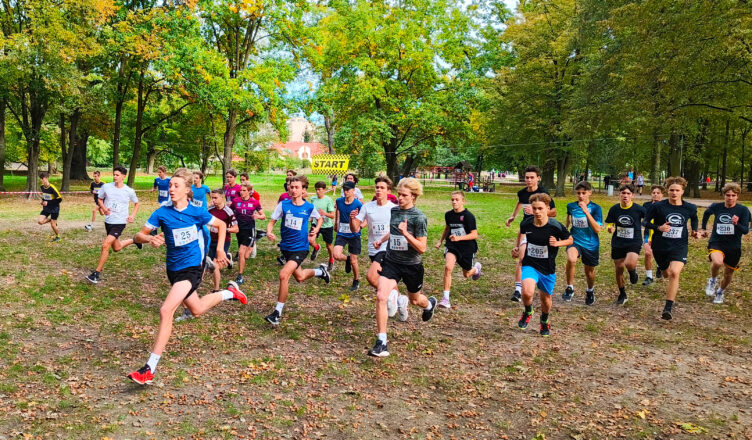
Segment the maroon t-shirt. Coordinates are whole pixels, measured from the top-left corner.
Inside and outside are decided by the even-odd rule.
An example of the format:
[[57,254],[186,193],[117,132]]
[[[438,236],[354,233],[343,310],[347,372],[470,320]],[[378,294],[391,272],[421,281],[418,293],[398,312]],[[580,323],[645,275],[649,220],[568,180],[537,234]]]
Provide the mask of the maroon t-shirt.
[[[238,224],[234,213],[230,206],[226,205],[222,209],[218,209],[214,207],[208,211],[213,216],[224,222],[227,226],[228,229]],[[218,238],[218,231],[216,227],[210,227],[210,233],[212,242],[217,242]],[[230,243],[231,239],[231,233],[226,233],[225,241]]]

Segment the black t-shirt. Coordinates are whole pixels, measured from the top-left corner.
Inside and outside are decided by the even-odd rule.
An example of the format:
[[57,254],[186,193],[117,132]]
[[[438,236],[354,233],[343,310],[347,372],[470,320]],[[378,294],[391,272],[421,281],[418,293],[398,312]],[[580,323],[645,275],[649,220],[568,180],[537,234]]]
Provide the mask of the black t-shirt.
[[[532,195],[540,193],[550,194],[544,189],[539,186],[536,190],[531,192],[526,189],[528,188],[523,188],[517,192],[518,202],[523,205],[523,220],[528,218],[532,218],[534,216],[531,214],[526,214],[524,211],[525,206],[530,204],[529,200]],[[552,197],[549,206],[550,209],[555,209],[555,203]]]
[[449,240],[449,235],[462,236],[469,235],[472,231],[477,229],[475,216],[468,210],[466,209],[458,213],[453,210],[445,212],[445,221],[446,225],[449,229],[445,242],[445,246],[449,249],[455,250],[463,254],[472,254],[476,253],[478,248],[476,240],[459,241],[455,242]]
[[539,227],[534,225],[534,217],[532,217],[524,219],[520,225],[520,233],[525,235],[527,240],[526,251],[522,261],[522,265],[532,267],[542,274],[554,274],[556,267],[556,257],[558,253],[558,247],[549,246],[549,238],[552,236],[559,240],[564,240],[570,237],[570,234],[566,227],[553,218],[549,218],[546,224]]
[[[742,205],[738,204],[731,208],[727,208],[724,203],[713,203],[704,213],[702,219],[702,229],[706,229],[707,223],[712,214],[714,217],[713,229],[708,243],[719,243],[735,249],[741,248],[742,235],[749,233],[750,212],[748,208]],[[732,217],[736,215],[739,219],[735,226],[732,222]]]
[[[688,248],[688,234],[687,225],[691,221],[692,230],[697,230],[698,226],[697,209],[696,205],[683,201],[682,205],[671,205],[667,199],[653,204],[647,214],[646,221],[646,227],[655,231],[652,237],[652,246],[654,250],[663,251],[667,251],[677,249],[683,250]],[[657,229],[668,222],[672,228],[668,232],[663,232]]]
[[99,190],[105,183],[106,182],[101,181],[97,183],[93,181],[90,184],[90,191],[93,196],[94,196],[95,200],[98,198],[98,194]]
[[616,204],[609,209],[605,222],[610,223],[615,225],[615,229],[612,237],[611,246],[617,249],[639,247],[642,245],[642,230],[643,220],[646,216],[646,209],[638,204],[633,203],[627,208],[623,208],[620,204]]

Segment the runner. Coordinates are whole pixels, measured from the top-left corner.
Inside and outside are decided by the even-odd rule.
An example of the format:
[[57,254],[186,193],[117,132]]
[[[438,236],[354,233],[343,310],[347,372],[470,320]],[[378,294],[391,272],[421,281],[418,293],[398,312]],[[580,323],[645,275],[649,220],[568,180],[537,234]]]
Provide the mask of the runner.
[[465,209],[465,194],[461,191],[452,191],[451,196],[452,210],[445,212],[445,228],[434,248],[439,249],[446,238],[444,254],[445,262],[443,281],[443,298],[437,305],[446,309],[451,309],[450,292],[452,280],[452,274],[455,264],[460,264],[464,278],[472,277],[474,281],[480,279],[482,266],[480,262],[475,262],[475,255],[478,249],[477,242],[478,234],[475,217],[469,210]]
[[640,195],[642,195],[644,184],[644,177],[642,173],[638,173],[636,181],[637,185],[638,193]]
[[285,259],[285,263],[280,271],[279,277],[280,283],[277,303],[274,311],[264,318],[272,325],[279,325],[284,306],[288,296],[290,276],[294,276],[297,282],[302,282],[315,276],[322,279],[328,284],[331,280],[325,264],[321,264],[318,269],[302,269],[300,266],[308,254],[309,219],[317,219],[317,225],[310,231],[310,235],[315,237],[321,226],[323,220],[313,204],[302,199],[303,186],[301,177],[295,176],[289,179],[288,188],[292,195],[291,199],[280,202],[275,209],[267,226],[266,236],[271,241],[275,241],[276,237],[273,231],[274,224],[281,219],[281,239],[280,248]]
[[[359,231],[356,233],[351,230],[350,225],[351,218],[356,216],[363,205],[360,201],[355,199],[355,183],[351,181],[346,181],[343,185],[344,197],[336,199],[335,226],[337,233],[334,248],[334,259],[338,261],[345,261],[345,273],[353,272],[353,281],[350,290],[354,291],[358,290],[360,277],[358,261],[358,256],[361,251],[361,235]],[[349,254],[345,256],[343,252],[345,246],[347,246]]]
[[[101,273],[108,258],[110,249],[117,252],[134,243],[133,239],[120,240],[120,237],[127,225],[135,220],[139,207],[139,201],[134,190],[127,186],[124,181],[128,171],[122,166],[118,166],[113,169],[113,182],[103,185],[98,193],[98,203],[101,211],[105,216],[105,223],[106,237],[102,245],[100,257],[97,267],[86,279],[95,284],[99,283]],[[132,201],[134,205],[133,212],[129,216],[129,205]],[[136,244],[137,248],[141,249],[141,244]]]
[[691,235],[696,238],[698,222],[696,205],[683,201],[682,198],[687,184],[686,180],[680,177],[668,177],[665,185],[668,189],[669,198],[653,205],[647,215],[646,227],[655,231],[652,240],[653,255],[659,270],[663,271],[668,280],[666,295],[666,303],[661,317],[665,320],[672,319],[673,306],[679,287],[679,280],[681,272],[687,260],[689,231],[690,221],[692,230]]
[[335,173],[332,178],[331,189],[332,193],[335,194],[336,188],[338,184],[338,177]]
[[193,183],[191,187],[192,197],[190,203],[194,206],[208,210],[209,208],[207,196],[211,191],[209,187],[203,184],[204,175],[199,171],[193,171]]
[[225,177],[227,183],[224,188],[225,192],[225,199],[227,204],[232,204],[233,200],[238,197],[241,189],[240,185],[236,183],[237,177],[237,172],[233,169],[231,169],[226,172]]
[[571,301],[574,295],[574,282],[576,265],[578,258],[582,258],[587,287],[585,297],[594,299],[595,268],[599,263],[599,234],[603,225],[602,207],[589,200],[592,194],[592,185],[586,181],[580,181],[575,187],[577,202],[572,202],[567,205],[567,214],[566,227],[570,228],[574,243],[566,248],[567,260],[566,270],[567,286],[561,298],[566,301]]
[[[346,174],[344,179],[345,183],[347,182],[351,182],[356,185],[355,190],[355,198],[362,204],[364,203],[364,199],[363,195],[361,191],[357,186],[359,179],[353,172]],[[341,191],[341,197],[344,197],[345,193],[344,182]]]
[[[225,242],[226,226],[225,222],[213,217],[207,210],[190,205],[188,199],[193,178],[192,173],[183,167],[173,173],[169,189],[170,199],[153,213],[135,238],[140,243],[149,243],[152,247],[157,248],[164,244],[167,248],[166,257],[166,269],[171,288],[160,309],[160,324],[154,344],[147,362],[142,368],[129,374],[128,378],[141,385],[151,384],[159,361],[172,332],[173,316],[182,302],[189,309],[193,316],[199,316],[218,304],[222,301],[235,299],[244,304],[248,303],[246,295],[231,282],[225,290],[208,294],[200,298],[195,293],[201,282],[205,255],[205,245],[202,234],[198,231],[205,225],[217,228],[218,242]],[[221,247],[217,252],[217,261],[220,266],[227,263],[224,251]],[[150,233],[160,227],[163,231],[155,236]]]
[[297,175],[297,171],[290,169],[289,168],[286,172],[286,179],[284,184],[284,188],[285,192],[289,192],[289,186],[290,178],[291,178]]
[[158,202],[160,205],[170,199],[169,194],[169,186],[170,178],[166,178],[166,167],[162,166],[158,166],[158,177],[154,181],[153,187],[151,192],[158,191]]
[[[365,204],[350,222],[352,231],[360,232],[362,227],[368,226],[368,252],[371,263],[366,276],[367,280],[374,288],[378,288],[379,275],[386,252],[385,244],[389,239],[389,227],[392,208],[399,206],[388,200],[387,196],[392,188],[392,182],[388,177],[380,176],[375,179],[375,200]],[[409,300],[406,295],[400,295],[396,288],[390,292],[387,302],[388,317],[394,317],[399,311],[399,319],[405,322],[408,318],[408,306]]]
[[41,172],[40,175],[42,199],[41,201],[42,209],[38,218],[38,224],[43,225],[49,223],[55,235],[51,240],[54,244],[60,241],[59,229],[57,224],[62,198],[57,188],[49,183],[49,172]]
[[240,197],[233,200],[232,207],[238,222],[239,230],[237,233],[239,248],[238,252],[239,256],[239,272],[235,281],[238,284],[243,284],[244,280],[243,275],[247,258],[255,258],[255,250],[256,220],[262,220],[266,218],[259,202],[255,199],[251,197],[251,186],[248,181],[241,185]]
[[[648,230],[646,227],[644,235],[644,241],[643,248],[645,252],[644,263],[646,271],[646,277],[642,284],[643,286],[647,286],[653,283],[653,254],[651,245],[653,230]],[[651,188],[651,200],[643,204],[643,206],[647,213],[653,204],[663,200],[665,189],[662,185],[653,185]],[[656,270],[656,278],[662,278],[661,270]]]
[[[316,237],[322,236],[327,249],[329,259],[327,269],[330,273],[333,269],[334,256],[333,241],[334,237],[333,232],[334,223],[332,219],[335,218],[335,205],[331,198],[326,195],[327,189],[327,185],[325,181],[320,181],[315,184],[316,196],[311,197],[311,201],[323,219],[322,225]],[[315,244],[313,252],[311,254],[311,261],[315,260],[320,250],[320,245],[314,241]]]
[[[608,232],[613,234],[611,244],[611,257],[615,266],[615,275],[617,286],[619,290],[619,295],[616,301],[616,305],[622,305],[626,303],[628,298],[626,293],[624,272],[625,268],[629,274],[630,284],[636,284],[638,280],[636,269],[642,244],[642,225],[646,215],[645,207],[633,203],[634,187],[630,183],[619,186],[620,198],[620,203],[612,206],[609,211],[605,220],[608,225]],[[586,305],[592,305],[595,300],[594,296],[586,296]]]
[[376,315],[378,338],[375,344],[368,354],[372,356],[381,357],[389,356],[387,341],[388,298],[401,280],[405,285],[410,303],[423,309],[422,320],[427,321],[433,317],[437,300],[433,297],[428,298],[420,292],[423,286],[424,270],[421,254],[425,253],[427,246],[427,217],[414,205],[417,199],[422,193],[422,186],[416,178],[403,178],[398,185],[399,207],[392,208],[389,226],[389,240],[378,282]]
[[[532,195],[540,193],[549,193],[538,185],[541,179],[539,167],[530,165],[526,168],[524,175],[526,187],[517,192],[518,201],[511,216],[505,221],[508,228],[514,220],[521,207],[523,210],[523,221],[532,217],[532,210],[529,200]],[[515,290],[510,300],[517,302],[521,301],[522,284],[521,283],[521,260],[518,258],[515,277]],[[523,239],[522,243],[517,241],[515,247],[520,255],[525,255],[525,247],[524,236],[518,236],[517,240]],[[550,204],[548,214],[551,217],[556,217],[557,213],[554,201],[549,194]]]
[[[550,327],[549,316],[552,305],[552,299],[556,278],[556,258],[559,247],[568,246],[573,243],[573,239],[567,229],[555,219],[549,217],[551,197],[547,194],[537,193],[529,197],[532,213],[532,217],[525,219],[521,222],[518,243],[522,243],[522,238],[526,237],[525,253],[522,259],[522,302],[525,308],[517,325],[521,329],[527,329],[533,313],[533,297],[537,286],[541,301],[540,334],[547,337],[550,333]],[[517,252],[522,252],[521,247],[516,247]]]
[[92,219],[90,224],[84,226],[85,229],[90,232],[93,230],[93,225],[96,219],[96,215],[100,209],[98,205],[98,193],[100,189],[104,184],[100,179],[101,175],[100,171],[96,170],[93,173],[94,180],[90,183],[90,193],[93,195],[95,207],[92,211]]
[[[714,297],[713,303],[722,304],[724,300],[724,293],[731,281],[735,271],[739,269],[739,263],[741,256],[741,247],[742,235],[749,233],[750,213],[748,208],[737,203],[741,188],[738,183],[728,183],[723,187],[724,203],[714,203],[704,212],[700,232],[704,238],[709,236],[706,230],[707,223],[711,215],[714,216],[714,222],[708,245],[708,257],[711,263],[711,275],[707,283],[705,291],[707,296]],[[723,278],[719,285],[718,276],[720,270],[725,265]]]

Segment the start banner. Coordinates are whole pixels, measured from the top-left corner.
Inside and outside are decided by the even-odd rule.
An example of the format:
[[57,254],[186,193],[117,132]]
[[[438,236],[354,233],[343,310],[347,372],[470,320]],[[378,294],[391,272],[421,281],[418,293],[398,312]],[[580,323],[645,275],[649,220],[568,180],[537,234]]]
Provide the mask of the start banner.
[[311,159],[312,169],[313,174],[332,174],[341,175],[347,173],[349,165],[350,155],[338,154],[333,155],[329,154],[313,155]]

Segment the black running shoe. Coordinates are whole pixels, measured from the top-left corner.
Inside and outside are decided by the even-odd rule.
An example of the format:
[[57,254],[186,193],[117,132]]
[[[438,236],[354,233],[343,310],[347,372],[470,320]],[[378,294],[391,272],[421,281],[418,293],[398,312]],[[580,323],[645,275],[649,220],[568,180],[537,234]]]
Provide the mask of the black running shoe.
[[616,301],[616,305],[622,305],[626,303],[628,298],[626,293],[620,293]]
[[350,291],[356,291],[358,290],[360,285],[359,280],[353,280],[353,282],[351,286]]
[[149,235],[153,236],[157,236],[158,234],[158,229],[155,228],[150,231]]
[[265,320],[271,324],[277,327],[280,323],[280,313],[275,309],[273,312],[265,317]]
[[425,323],[425,321],[429,321],[433,316],[435,311],[437,302],[435,298],[431,296],[428,300],[432,306],[430,310],[428,310],[424,309],[422,313],[422,319]]
[[659,269],[657,269],[656,274],[656,279],[660,279],[663,278],[662,271]]
[[654,282],[653,278],[648,277],[646,277],[642,284],[643,286],[647,286],[653,283]]
[[345,263],[345,271],[346,273],[350,273],[352,269],[352,264],[350,259],[350,255],[348,255],[348,256]]
[[595,300],[595,298],[594,291],[589,291],[591,292],[586,291],[585,300],[585,304],[589,306],[594,304]]
[[314,261],[318,255],[321,247],[318,243],[312,252],[310,258],[311,261]]
[[532,316],[533,311],[531,310],[530,314],[524,311],[519,321],[518,322],[518,327],[521,329],[525,329],[527,328]]
[[334,264],[333,261],[329,261],[329,262],[326,267],[328,272],[332,272],[334,268]]
[[239,285],[245,284],[244,283],[244,279],[242,275],[243,274],[238,274],[235,280],[235,283]]
[[574,292],[574,289],[568,286],[567,288],[566,286],[565,292],[562,294],[562,298],[563,300],[568,302],[572,300]]
[[661,316],[663,320],[671,320],[672,318],[672,309],[668,308],[664,308],[664,309]]
[[511,301],[516,302],[521,302],[521,292],[515,290],[511,298],[510,297]]
[[143,244],[141,243],[135,242],[135,239],[134,241],[134,245],[135,245],[137,249],[141,250],[143,248]]
[[324,264],[319,264],[319,268],[323,273],[318,277],[324,280],[326,284],[329,284],[331,277],[327,268]]
[[638,275],[636,271],[628,271],[629,275],[630,283],[632,284],[636,284],[638,281]]
[[544,322],[541,322],[540,327],[540,335],[546,337],[550,335],[550,325],[548,322],[542,323]]
[[280,265],[283,266],[285,265],[287,261],[284,256],[281,255],[277,257],[277,260]]
[[95,284],[99,283],[100,279],[100,273],[96,271],[93,271],[91,274],[86,277],[87,280],[92,283]]
[[373,347],[368,353],[368,355],[376,357],[385,357],[389,356],[387,344],[382,342],[381,340],[377,340],[377,341]]

